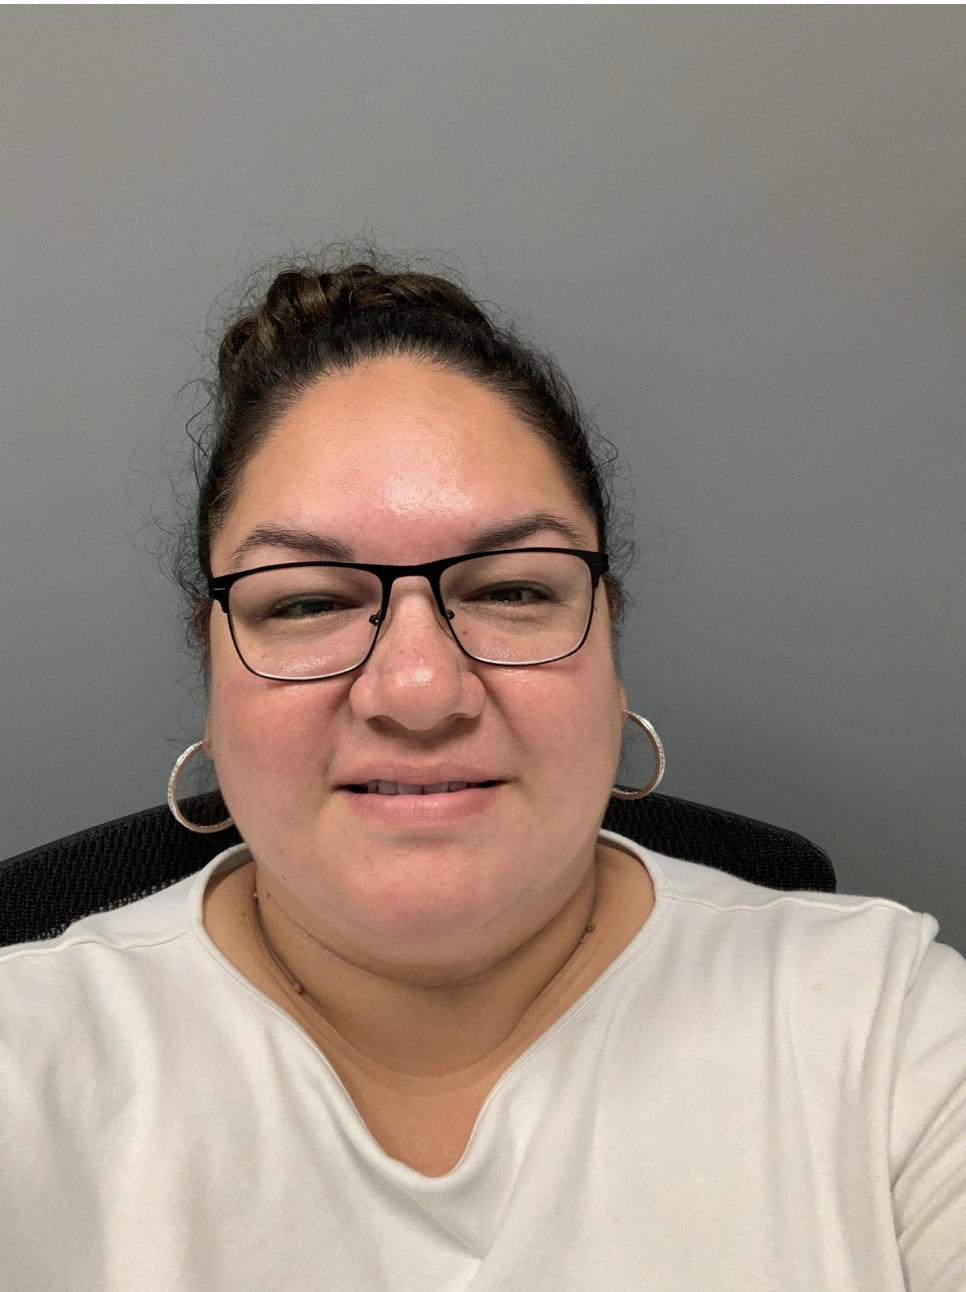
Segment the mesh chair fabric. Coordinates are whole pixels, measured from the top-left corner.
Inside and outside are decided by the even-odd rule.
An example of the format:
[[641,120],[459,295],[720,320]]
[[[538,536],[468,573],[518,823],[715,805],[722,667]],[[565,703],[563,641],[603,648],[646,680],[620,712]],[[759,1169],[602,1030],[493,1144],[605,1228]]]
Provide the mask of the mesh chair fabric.
[[[217,853],[241,841],[234,827],[216,834],[193,834],[179,825],[163,805],[84,830],[0,863],[0,945],[53,937],[85,915],[122,906],[164,888],[201,869]],[[721,810],[659,794],[635,801],[611,799],[603,826],[663,854],[706,864],[768,888],[835,891],[835,874],[825,851],[795,833]],[[184,810],[190,819],[212,823],[226,816],[219,794],[188,799]]]
[[717,808],[656,793],[640,800],[611,799],[602,825],[661,854],[707,865],[763,887],[785,890],[835,891],[836,879],[831,860],[822,848],[797,833]]

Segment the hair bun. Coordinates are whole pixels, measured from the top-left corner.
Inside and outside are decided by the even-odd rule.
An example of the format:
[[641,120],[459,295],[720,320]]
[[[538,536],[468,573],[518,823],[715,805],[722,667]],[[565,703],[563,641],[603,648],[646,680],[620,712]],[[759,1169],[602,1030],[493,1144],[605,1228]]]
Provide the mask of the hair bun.
[[491,337],[494,328],[484,313],[461,287],[436,275],[407,272],[384,272],[372,263],[358,262],[331,272],[310,266],[291,268],[277,274],[257,309],[246,312],[227,329],[219,349],[218,366],[223,375],[249,360],[259,363],[289,344],[300,335],[335,327],[362,316],[383,313],[427,312],[468,326]]

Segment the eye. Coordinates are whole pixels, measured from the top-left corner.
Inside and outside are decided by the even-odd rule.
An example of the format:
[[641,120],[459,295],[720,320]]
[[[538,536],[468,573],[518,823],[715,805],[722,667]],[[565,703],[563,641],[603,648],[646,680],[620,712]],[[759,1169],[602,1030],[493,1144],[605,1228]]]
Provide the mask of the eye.
[[330,597],[314,596],[304,596],[279,603],[272,608],[269,617],[277,619],[295,619],[323,616],[349,608]]
[[483,589],[476,593],[473,599],[500,604],[515,604],[524,605],[545,602],[552,599],[552,595],[547,589],[521,584],[506,584]]

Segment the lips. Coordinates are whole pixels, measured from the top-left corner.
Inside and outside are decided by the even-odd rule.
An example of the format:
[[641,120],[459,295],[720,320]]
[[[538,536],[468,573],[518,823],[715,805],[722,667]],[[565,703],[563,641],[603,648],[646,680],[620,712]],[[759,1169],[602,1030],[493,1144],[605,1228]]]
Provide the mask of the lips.
[[351,792],[359,794],[374,794],[386,796],[399,795],[419,796],[424,795],[450,794],[474,788],[486,788],[497,784],[495,780],[472,781],[462,780],[446,780],[427,783],[414,783],[380,779],[372,779],[362,783],[350,783],[344,787]]
[[374,762],[353,767],[338,788],[349,820],[363,827],[398,838],[400,832],[412,839],[411,831],[430,832],[426,837],[439,838],[439,831],[480,828],[481,823],[490,820],[500,801],[507,780],[485,775],[488,770],[478,765],[454,763],[423,766],[401,763],[391,764]]

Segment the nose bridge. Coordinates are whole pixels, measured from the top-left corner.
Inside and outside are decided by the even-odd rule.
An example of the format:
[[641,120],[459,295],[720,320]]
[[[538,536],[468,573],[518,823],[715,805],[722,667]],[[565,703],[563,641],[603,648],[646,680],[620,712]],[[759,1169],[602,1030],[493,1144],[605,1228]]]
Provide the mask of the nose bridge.
[[441,572],[437,563],[431,563],[420,567],[407,567],[403,570],[396,570],[388,578],[388,590],[385,596],[385,608],[387,616],[393,593],[400,582],[404,583],[408,580],[424,581],[428,584],[435,605],[441,615],[446,616],[441,594],[440,583]]
[[[384,594],[383,617],[379,627],[379,638],[384,640],[393,631],[393,620],[399,616],[393,614],[393,606],[398,611],[400,599],[408,603],[415,594],[423,593],[415,599],[427,603],[436,630],[442,633],[449,643],[455,644],[448,628],[448,615],[443,605],[439,585],[439,572],[431,568],[421,570],[417,573],[396,573],[387,581],[388,586]],[[374,649],[378,650],[380,643],[377,639]]]
[[439,587],[440,574],[449,562],[432,562],[422,566],[382,567],[383,589],[383,614],[372,648],[351,692],[353,706],[360,715],[389,718],[406,729],[426,731],[458,715],[467,716],[478,713],[484,694],[468,658],[452,630]]
[[385,615],[370,654],[350,692],[352,706],[361,717],[387,719],[405,730],[426,733],[457,717],[478,715],[484,696],[482,685],[475,683],[466,660],[441,613],[432,583],[431,573],[397,575],[384,595]]

